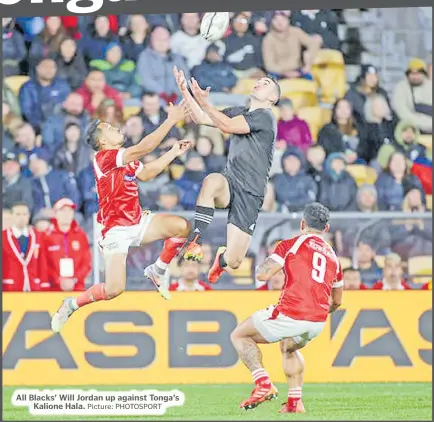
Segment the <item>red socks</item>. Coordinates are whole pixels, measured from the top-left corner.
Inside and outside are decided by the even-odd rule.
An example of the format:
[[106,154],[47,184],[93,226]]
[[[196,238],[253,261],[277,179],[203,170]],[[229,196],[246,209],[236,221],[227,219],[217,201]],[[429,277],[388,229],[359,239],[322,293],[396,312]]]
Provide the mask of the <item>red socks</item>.
[[185,243],[187,239],[183,238],[171,237],[173,238],[169,238],[164,242],[164,246],[159,258],[161,262],[166,263],[164,264],[169,264],[172,260],[178,253]]
[[252,372],[252,376],[256,385],[259,386],[271,387],[271,381],[268,374],[263,367],[258,369]]
[[79,308],[91,303],[100,301],[107,300],[107,296],[105,290],[105,283],[100,283],[90,287],[89,289],[79,295],[75,300],[78,309]]
[[302,397],[302,388],[300,387],[296,387],[294,388],[290,388],[288,392],[288,399],[287,406],[288,410],[292,412],[296,412],[297,408],[297,404],[298,404]]

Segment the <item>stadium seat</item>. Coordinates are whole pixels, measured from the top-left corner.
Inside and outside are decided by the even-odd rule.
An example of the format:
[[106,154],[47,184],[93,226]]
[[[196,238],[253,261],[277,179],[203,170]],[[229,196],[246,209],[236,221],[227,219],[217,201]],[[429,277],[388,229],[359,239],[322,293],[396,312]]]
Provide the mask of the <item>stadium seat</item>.
[[432,210],[432,195],[426,195],[426,199],[427,205],[428,210]]
[[321,108],[317,106],[313,107],[309,107],[301,108],[297,113],[299,118],[306,121],[310,129],[312,136],[313,141],[316,142],[317,140],[319,130],[323,127],[323,116]]
[[29,76],[23,75],[13,75],[15,76],[10,76],[6,78],[5,77],[5,82],[10,89],[12,90],[15,95],[18,95],[21,88],[23,84],[27,82],[30,79]]
[[427,149],[432,150],[432,135],[421,135],[419,138],[419,143],[425,146]]
[[185,168],[183,165],[179,164],[172,164],[170,167],[170,174],[173,179],[176,180],[180,179],[184,173],[185,169]]
[[137,115],[140,111],[140,107],[136,106],[127,106],[123,108],[123,112],[124,120],[126,120],[132,116]]
[[[432,256],[416,256],[408,259],[408,272],[410,276],[432,276]],[[420,277],[420,281],[423,282],[424,277]],[[417,282],[416,279],[413,281]]]
[[376,180],[377,176],[375,169],[369,167],[364,165],[358,164],[347,165],[347,171],[355,180],[358,186],[365,184],[374,184]]
[[232,93],[237,94],[245,95],[249,95],[251,92],[257,81],[257,79],[239,79],[235,87],[233,88]]
[[344,59],[342,53],[336,50],[327,49],[321,49],[318,53],[315,58],[312,68],[312,73],[320,88],[320,101],[327,104],[334,104],[338,98],[342,97],[346,94],[347,86]]
[[323,126],[331,122],[332,116],[332,109],[330,108],[321,107],[322,118],[322,122]]
[[318,89],[318,86],[316,82],[304,79],[283,79],[279,81],[279,85],[281,89],[282,98],[286,97],[290,99],[293,103],[295,111],[305,107],[312,107],[318,105],[318,97],[317,93]]
[[350,258],[344,257],[339,257],[339,260],[343,270],[344,269],[351,267],[352,267],[352,260]]
[[253,276],[253,259],[249,257],[245,257],[241,264],[239,268],[235,270],[231,270],[230,273],[234,278],[252,278]]

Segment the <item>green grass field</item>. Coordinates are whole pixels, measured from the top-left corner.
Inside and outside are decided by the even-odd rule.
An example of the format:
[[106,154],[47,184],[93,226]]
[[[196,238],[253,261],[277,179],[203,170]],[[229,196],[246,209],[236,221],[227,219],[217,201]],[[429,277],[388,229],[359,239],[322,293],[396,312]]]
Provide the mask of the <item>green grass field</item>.
[[80,416],[70,417],[51,417],[31,416],[26,409],[12,406],[11,398],[15,388],[3,387],[3,420],[111,420],[267,420],[283,420],[287,419],[310,420],[432,420],[432,385],[428,383],[402,383],[358,384],[308,384],[303,387],[303,401],[307,411],[307,415],[278,415],[277,412],[287,393],[286,386],[282,384],[277,385],[280,393],[278,399],[261,405],[255,410],[245,411],[238,408],[239,403],[250,394],[252,386],[247,384],[237,385],[186,385],[111,387],[86,386],[82,389],[97,389],[104,390],[155,389],[167,391],[177,389],[185,393],[185,403],[183,407],[169,408],[165,416],[155,417],[132,416],[128,417],[93,417],[85,418]]

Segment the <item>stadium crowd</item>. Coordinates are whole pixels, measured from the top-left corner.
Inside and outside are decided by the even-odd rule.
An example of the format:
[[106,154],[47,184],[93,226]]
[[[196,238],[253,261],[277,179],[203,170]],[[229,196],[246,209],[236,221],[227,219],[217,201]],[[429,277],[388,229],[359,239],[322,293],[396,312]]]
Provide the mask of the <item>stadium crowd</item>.
[[[23,290],[33,283],[49,290],[81,290],[91,267],[88,235],[91,240],[92,215],[98,210],[92,165],[93,155],[84,141],[86,126],[91,118],[98,117],[122,128],[127,138],[127,145],[133,145],[156,128],[166,117],[165,105],[178,100],[178,90],[171,69],[176,66],[197,79],[200,85],[212,87],[211,99],[217,107],[247,104],[249,81],[267,74],[273,75],[281,83],[283,98],[274,111],[278,119],[278,131],[274,161],[263,212],[297,213],[308,203],[318,200],[334,212],[351,211],[365,213],[380,211],[424,212],[431,207],[432,181],[432,67],[422,58],[411,59],[399,83],[389,93],[382,87],[379,69],[368,63],[362,65],[359,78],[347,88],[344,75],[342,43],[338,36],[338,14],[331,10],[233,13],[228,33],[222,41],[211,45],[199,35],[200,17],[198,13],[91,17],[3,18],[3,229],[3,240],[11,242],[10,258],[25,261],[30,241],[38,243],[39,232],[48,233],[47,256],[59,255],[33,279],[29,270],[18,286],[10,284],[10,289]],[[228,137],[215,129],[197,126],[187,120],[171,131],[158,150],[144,158],[145,164],[155,159],[181,138],[193,139],[195,147],[184,160],[179,160],[153,181],[139,184],[141,202],[144,207],[157,211],[193,210],[202,181],[207,173],[220,171],[225,167]],[[410,288],[402,282],[402,260],[409,258],[409,242],[420,242],[418,253],[432,255],[432,233],[423,220],[416,220],[390,229],[380,225],[372,225],[354,252],[345,241],[355,236],[350,227],[334,232],[334,242],[338,252],[344,256],[356,255],[357,269],[350,266],[344,271],[348,288],[392,288],[394,277],[399,279],[398,288]],[[201,279],[197,264],[185,263],[180,266],[183,276],[172,288],[206,290],[210,287]],[[375,253],[387,251],[383,273],[375,260]],[[331,69],[338,78],[325,80],[320,76]],[[277,289],[281,282],[278,276],[269,286]],[[314,99],[307,100],[311,86],[316,89]],[[343,83],[344,88],[338,93],[329,89]],[[8,289],[8,277],[3,275],[3,287]],[[35,230],[27,226],[29,217]]]

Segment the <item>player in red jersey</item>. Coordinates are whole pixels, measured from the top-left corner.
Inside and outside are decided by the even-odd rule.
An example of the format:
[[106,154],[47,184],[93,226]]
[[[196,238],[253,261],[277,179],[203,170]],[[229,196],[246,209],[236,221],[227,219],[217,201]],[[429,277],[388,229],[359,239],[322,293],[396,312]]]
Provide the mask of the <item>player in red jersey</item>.
[[321,236],[329,230],[329,210],[318,202],[306,206],[301,223],[301,235],[289,240],[282,241],[276,248],[273,254],[258,267],[256,276],[259,281],[267,281],[279,271],[283,269],[285,274],[285,281],[278,304],[257,312],[240,324],[231,334],[231,340],[241,359],[251,372],[256,385],[250,397],[239,406],[246,409],[254,408],[265,401],[277,397],[277,391],[263,366],[261,352],[258,345],[280,342],[283,355],[283,365],[289,388],[288,399],[279,413],[304,413],[304,407],[301,400],[304,374],[304,360],[299,350],[320,334],[324,327],[328,314],[335,311],[341,304],[343,287],[342,270],[337,257],[331,246]]
[[168,105],[168,118],[152,133],[132,147],[124,148],[125,137],[118,128],[99,120],[92,121],[87,132],[87,142],[96,152],[93,162],[98,194],[99,210],[97,218],[101,231],[100,250],[104,256],[106,273],[105,282],[93,286],[76,298],[67,298],[53,317],[51,325],[54,332],[58,332],[72,314],[79,308],[93,302],[112,299],[118,296],[124,291],[126,283],[126,259],[130,247],[137,247],[162,239],[166,239],[160,258],[152,265],[145,269],[144,275],[151,280],[164,298],[169,299],[168,286],[162,282],[170,262],[185,242],[191,229],[189,223],[183,218],[173,215],[153,215],[148,211],[141,209],[136,179],[143,181],[151,180],[160,173],[177,157],[185,153],[192,146],[190,141],[178,141],[170,151],[151,163],[144,165],[139,160],[159,146],[174,125],[185,118],[186,109],[182,102],[179,106]]

